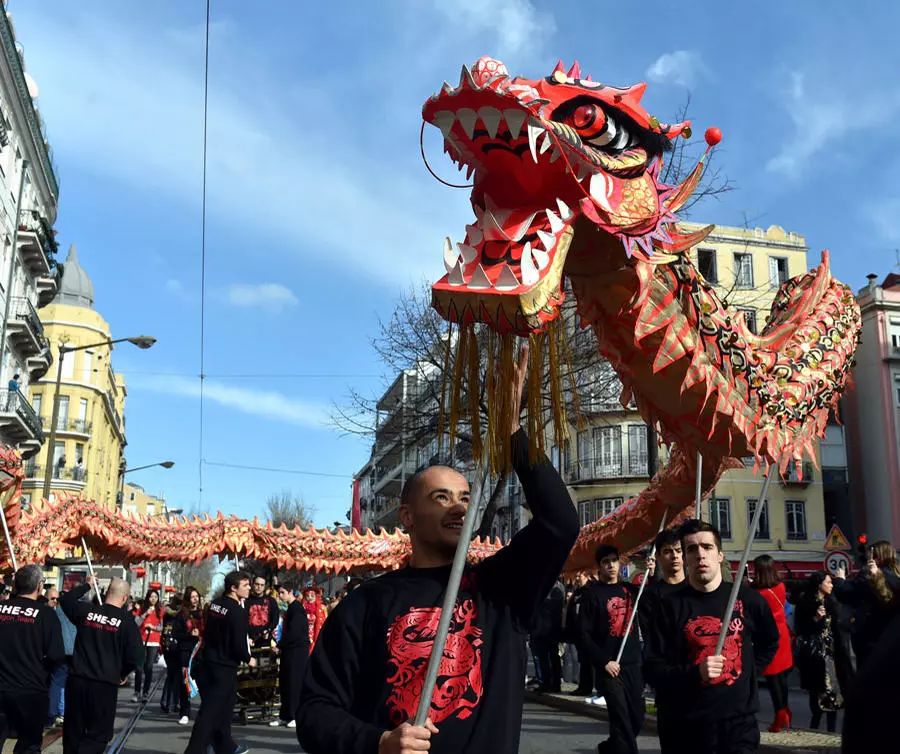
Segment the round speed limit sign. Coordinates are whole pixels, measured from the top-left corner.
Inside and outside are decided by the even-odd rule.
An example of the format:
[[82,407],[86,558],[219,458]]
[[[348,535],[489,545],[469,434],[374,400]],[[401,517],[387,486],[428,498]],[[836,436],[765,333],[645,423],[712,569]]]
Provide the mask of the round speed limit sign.
[[849,554],[839,551],[828,553],[824,560],[824,566],[826,571],[833,575],[837,573],[840,568],[843,568],[845,573],[848,573],[850,569],[850,559]]

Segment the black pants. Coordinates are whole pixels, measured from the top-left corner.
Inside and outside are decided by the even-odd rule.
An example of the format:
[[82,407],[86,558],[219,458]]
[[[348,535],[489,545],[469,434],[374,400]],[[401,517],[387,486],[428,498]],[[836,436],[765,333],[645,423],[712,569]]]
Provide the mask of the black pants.
[[190,654],[180,653],[180,660],[179,675],[181,680],[178,685],[179,715],[190,717],[191,711],[191,705],[190,696],[188,692],[187,685],[184,681],[184,671],[187,669],[190,662]]
[[818,698],[818,692],[810,692],[809,693],[809,703],[811,714],[810,728],[815,730],[819,728],[823,711],[826,715],[826,727],[829,732],[835,732],[836,728],[837,715],[837,711],[824,711],[820,705]]
[[201,662],[195,670],[194,676],[198,683],[201,699],[200,708],[194,724],[189,742],[184,754],[207,754],[207,748],[211,745],[216,754],[232,754],[237,747],[231,735],[232,716],[236,700],[236,668]]
[[587,652],[580,644],[576,644],[579,666],[579,678],[577,691],[587,696],[592,695],[596,685],[596,677],[594,664]]
[[766,676],[767,683],[774,710],[776,711],[789,708],[788,679],[790,673],[790,669],[777,674]]
[[682,718],[667,719],[661,728],[666,734],[660,736],[661,754],[751,754],[757,751],[760,743],[760,735],[755,715],[751,714],[716,721],[698,720],[689,720]]
[[0,750],[2,750],[7,738],[14,732],[17,737],[17,743],[13,751],[17,754],[40,754],[44,721],[46,720],[49,707],[49,696],[47,692],[11,691],[0,691]]
[[85,679],[70,675],[66,687],[66,705],[63,729],[63,754],[103,754],[108,743],[113,738],[118,689],[117,685]]
[[643,696],[643,680],[639,664],[634,664],[621,665],[619,675],[614,678],[604,671],[598,677],[599,691],[605,698],[609,719],[609,738],[600,745],[599,750],[606,754],[638,754],[636,739],[641,730],[644,721],[645,707]]
[[179,689],[183,684],[183,676],[179,652],[168,651],[164,653],[166,665],[166,677],[160,702],[161,708],[166,711],[170,710],[174,711],[178,709],[181,697]]
[[148,696],[152,681],[153,673],[153,669],[157,661],[159,648],[158,646],[144,646],[144,662],[135,671],[135,694],[139,695]]
[[299,702],[300,691],[308,657],[308,650],[304,646],[294,649],[287,649],[282,652],[279,670],[279,689],[281,700],[281,705],[279,717],[284,722],[295,720]]
[[541,681],[541,688],[551,691],[559,691],[561,687],[562,670],[561,659],[559,653],[559,643],[551,638],[533,638],[533,648],[538,666],[538,675]]

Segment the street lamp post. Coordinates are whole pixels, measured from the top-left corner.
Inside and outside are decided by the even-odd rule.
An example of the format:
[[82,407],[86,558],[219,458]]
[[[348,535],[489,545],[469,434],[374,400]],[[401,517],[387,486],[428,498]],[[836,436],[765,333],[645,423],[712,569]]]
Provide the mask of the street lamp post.
[[111,346],[116,343],[128,342],[144,350],[153,346],[157,339],[149,336],[136,336],[127,338],[121,338],[112,340],[108,339],[100,342],[77,346],[68,346],[62,343],[59,345],[57,374],[56,379],[51,420],[51,426],[46,457],[46,464],[43,489],[43,498],[49,499],[52,480],[54,446],[56,437],[57,425],[59,410],[59,404],[62,367],[65,354],[76,351],[107,345]]
[[174,461],[168,460],[162,462],[158,462],[137,467],[120,469],[119,474],[119,478],[117,508],[124,509],[124,478],[125,474],[158,466],[169,469],[175,465]]

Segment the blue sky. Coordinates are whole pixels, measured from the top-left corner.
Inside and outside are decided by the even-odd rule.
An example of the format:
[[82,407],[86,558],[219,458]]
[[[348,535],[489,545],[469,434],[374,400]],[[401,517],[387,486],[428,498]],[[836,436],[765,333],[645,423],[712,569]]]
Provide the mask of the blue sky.
[[[868,272],[888,273],[900,246],[899,51],[894,38],[900,11],[890,4],[869,2],[827,7],[819,3],[660,3],[566,2],[515,0],[393,0],[381,3],[238,2],[213,0],[210,57],[206,328],[206,392],[203,457],[208,461],[334,474],[315,477],[204,466],[203,508],[250,516],[260,513],[267,494],[290,489],[315,507],[317,525],[342,520],[349,505],[350,477],[368,458],[368,441],[341,435],[327,423],[331,404],[345,402],[349,387],[379,393],[386,377],[368,342],[404,287],[442,274],[441,241],[470,221],[466,192],[442,187],[427,174],[417,154],[421,104],[446,79],[456,83],[461,65],[488,53],[503,60],[514,75],[547,76],[558,57],[578,58],[595,79],[619,85],[648,80],[647,107],[662,120],[673,118],[689,92],[696,133],[716,124],[726,137],[714,158],[737,189],[696,209],[692,219],[727,224],[777,224],[806,235],[814,261],[820,248],[831,248],[835,274],[858,290]],[[113,361],[128,379],[128,465],[173,459],[175,468],[137,473],[133,480],[186,509],[199,503],[199,293],[204,2],[14,2],[8,3],[30,72],[37,82],[62,187],[57,227],[63,250],[73,241],[95,283],[96,305],[118,337],[148,332],[160,340],[151,351],[119,348]],[[425,142],[436,168],[452,181],[457,177],[431,133]]]

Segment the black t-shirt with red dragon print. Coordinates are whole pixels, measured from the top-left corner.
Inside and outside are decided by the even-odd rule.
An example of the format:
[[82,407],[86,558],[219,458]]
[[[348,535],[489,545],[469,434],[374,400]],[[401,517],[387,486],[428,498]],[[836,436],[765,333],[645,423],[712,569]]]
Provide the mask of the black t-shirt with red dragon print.
[[[596,581],[589,584],[585,594],[582,598],[579,619],[582,643],[595,665],[601,669],[610,661],[616,659],[631,614],[633,610],[638,587],[628,583],[607,584],[601,581]],[[638,622],[635,620],[621,660],[621,664],[638,664],[641,660],[640,642],[638,635]]]
[[656,689],[659,714],[681,725],[686,721],[716,721],[755,713],[758,709],[757,674],[770,663],[777,650],[779,635],[772,613],[764,599],[754,589],[741,585],[723,651],[725,662],[723,675],[708,684],[702,684],[698,666],[701,661],[714,653],[732,584],[724,582],[715,590],[704,594],[688,586],[662,599],[646,637],[644,673],[646,680]]
[[[532,618],[554,584],[578,533],[577,515],[563,481],[546,459],[532,467],[528,462],[528,439],[522,431],[513,436],[514,465],[534,518],[501,552],[467,569],[462,580],[429,714],[440,732],[431,739],[431,754],[512,754],[518,751],[526,667],[525,637]],[[297,716],[297,738],[308,754],[377,754],[380,735],[415,717],[450,567],[404,568],[370,580],[349,594],[327,619],[309,662]]]

